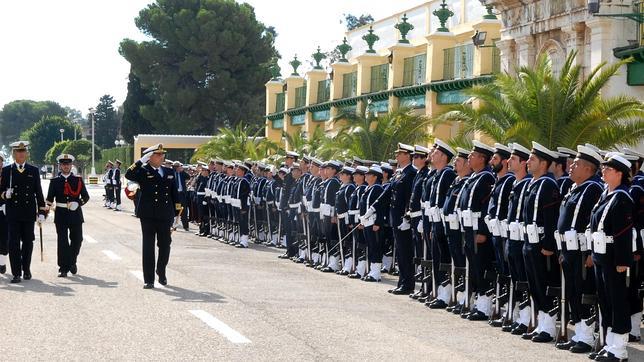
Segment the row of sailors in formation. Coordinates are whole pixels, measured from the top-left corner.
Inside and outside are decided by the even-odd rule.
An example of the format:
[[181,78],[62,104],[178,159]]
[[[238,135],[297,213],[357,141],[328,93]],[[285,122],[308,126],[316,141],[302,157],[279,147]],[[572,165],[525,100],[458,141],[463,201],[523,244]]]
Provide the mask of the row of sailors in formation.
[[[591,355],[596,360],[622,360],[627,358],[626,342],[639,340],[642,314],[641,261],[644,215],[644,175],[640,170],[644,156],[636,151],[605,152],[589,144],[578,146],[576,151],[560,147],[555,152],[533,141],[531,150],[519,144],[489,146],[475,140],[472,150],[454,149],[437,138],[432,148],[400,144],[392,161],[381,163],[357,159],[344,163],[303,156],[290,151],[279,169],[260,163],[213,160],[199,165],[188,192],[199,210],[200,236],[208,236],[247,249],[250,238],[259,243],[287,248],[282,257],[320,270],[372,282],[380,281],[382,271],[399,275],[398,285],[389,293],[409,296],[434,309],[445,309],[471,321],[486,320],[493,326],[537,343],[556,341],[557,348]],[[567,339],[567,322],[574,324],[574,337]],[[414,293],[418,280],[422,287]]]

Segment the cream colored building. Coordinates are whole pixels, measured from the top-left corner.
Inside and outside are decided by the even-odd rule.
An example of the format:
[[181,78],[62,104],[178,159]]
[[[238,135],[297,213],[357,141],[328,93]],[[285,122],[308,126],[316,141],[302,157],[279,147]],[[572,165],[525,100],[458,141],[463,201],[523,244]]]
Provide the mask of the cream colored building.
[[[311,134],[317,127],[323,127],[329,136],[333,136],[337,123],[330,121],[342,110],[364,112],[367,107],[373,113],[386,112],[402,105],[414,108],[416,112],[432,116],[449,104],[460,103],[468,98],[461,91],[475,84],[490,81],[495,73],[500,71],[500,56],[497,48],[491,46],[500,36],[502,23],[487,11],[478,0],[433,0],[344,34],[347,43],[351,48],[344,58],[331,64],[329,69],[312,69],[301,75],[294,71],[284,79],[275,78],[266,83],[266,136],[273,141],[283,141],[282,132]],[[456,134],[457,128],[446,126],[432,131],[437,137],[450,138]],[[476,31],[487,32],[486,47],[475,47],[471,39]],[[378,37],[371,52],[366,40],[371,32]],[[439,17],[448,9],[451,13],[442,28]],[[407,42],[403,39],[404,27],[409,23],[414,27],[406,35]]]
[[150,134],[140,134],[134,137],[134,145],[133,149],[134,155],[133,159],[136,160],[140,159],[143,150],[156,144],[161,143],[168,152],[167,157],[168,159],[177,160],[181,162],[188,162],[193,153],[198,147],[212,140],[213,136],[195,135],[172,135]]

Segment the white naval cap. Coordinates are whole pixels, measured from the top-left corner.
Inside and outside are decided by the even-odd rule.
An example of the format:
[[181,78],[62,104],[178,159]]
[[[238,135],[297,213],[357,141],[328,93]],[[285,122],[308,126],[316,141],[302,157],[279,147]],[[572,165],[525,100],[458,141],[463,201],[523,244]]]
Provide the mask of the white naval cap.
[[500,155],[505,158],[509,158],[510,157],[512,152],[511,148],[503,144],[499,143],[495,143],[494,146],[494,153],[496,153]]
[[457,147],[456,150],[458,154],[458,157],[461,157],[466,159],[468,158],[471,151],[461,147]]
[[492,156],[495,151],[496,150],[492,147],[484,143],[477,140],[472,140],[473,146],[472,151],[474,152],[478,152],[484,154],[488,156]]
[[577,145],[577,152],[578,150],[576,157],[592,163],[596,165],[597,166],[599,166],[603,161],[602,157],[594,150],[593,149],[583,145],[579,145],[578,147]]
[[414,152],[414,148],[413,146],[402,143],[398,143],[398,148],[395,152],[395,153],[399,153],[402,152],[411,154]]
[[512,146],[512,154],[516,155],[525,160],[529,159],[530,154],[530,150],[518,143],[513,143]]
[[616,169],[626,174],[630,174],[631,162],[626,159],[623,154],[616,152],[610,152],[607,156],[605,161],[602,161],[602,164]]
[[557,152],[561,153],[559,154],[563,154],[568,158],[574,158],[576,157],[578,152],[576,152],[573,150],[569,148],[563,147],[557,147]]
[[414,145],[414,150],[413,155],[418,155],[425,156],[425,157],[429,154],[430,150],[426,147],[419,145]]
[[365,166],[357,166],[356,168],[355,166],[354,174],[366,174],[369,170],[369,168]]
[[534,141],[532,141],[532,153],[538,156],[543,159],[550,161],[555,161],[558,157],[559,159],[559,154],[556,152],[552,151],[546,147]]
[[367,174],[372,174],[377,176],[381,176],[383,173],[383,172],[382,168],[378,165],[372,165],[368,170],[366,173]]
[[449,160],[450,159],[456,155],[456,151],[445,142],[437,138],[434,140],[434,144],[438,150],[439,150],[447,156]]
[[64,153],[58,156],[56,159],[58,163],[73,162],[75,159],[73,155]]

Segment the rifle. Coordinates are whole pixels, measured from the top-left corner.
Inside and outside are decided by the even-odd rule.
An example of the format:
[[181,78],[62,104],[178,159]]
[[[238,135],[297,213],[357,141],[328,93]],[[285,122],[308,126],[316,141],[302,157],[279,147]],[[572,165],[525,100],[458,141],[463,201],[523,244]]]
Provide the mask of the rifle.
[[44,260],[43,243],[43,241],[42,224],[39,223],[39,228],[40,254],[41,262],[45,261]]
[[560,328],[557,334],[556,343],[564,343],[568,341],[567,330],[566,308],[566,296],[565,298],[566,291],[566,287],[563,269],[561,266],[560,276],[561,280],[561,287],[560,306],[559,304],[560,312]]
[[336,218],[337,221],[336,224],[338,234],[338,238],[341,239],[338,244],[340,255],[340,265],[341,269],[344,268],[344,253],[343,249],[342,242],[344,239],[342,237],[340,225],[340,219]]

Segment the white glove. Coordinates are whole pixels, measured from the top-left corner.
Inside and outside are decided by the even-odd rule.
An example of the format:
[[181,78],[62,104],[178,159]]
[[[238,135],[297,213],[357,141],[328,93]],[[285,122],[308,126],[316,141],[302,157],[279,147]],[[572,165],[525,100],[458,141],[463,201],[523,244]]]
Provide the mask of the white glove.
[[0,206],[0,211],[2,214],[6,214],[6,204],[2,204],[4,205]]
[[14,188],[8,188],[5,192],[5,199],[10,199],[12,195],[13,189]]
[[78,204],[80,203],[73,201],[75,202],[70,202],[68,208],[70,211],[74,211],[78,209],[80,205]]
[[370,207],[363,216],[364,216],[365,219],[367,219],[374,215],[376,212],[375,208],[374,207]]
[[417,230],[419,233],[423,233],[423,222],[421,221],[418,223]]
[[39,214],[37,220],[38,224],[41,224],[45,222],[45,216],[41,214]]
[[409,222],[406,218],[403,218],[402,222],[398,227],[399,230],[404,231],[408,230],[411,228],[411,224]]
[[206,201],[202,201],[202,205],[207,205],[207,202]]
[[143,155],[140,160],[143,164],[147,163],[150,159],[152,155],[152,152],[150,152],[148,153]]

